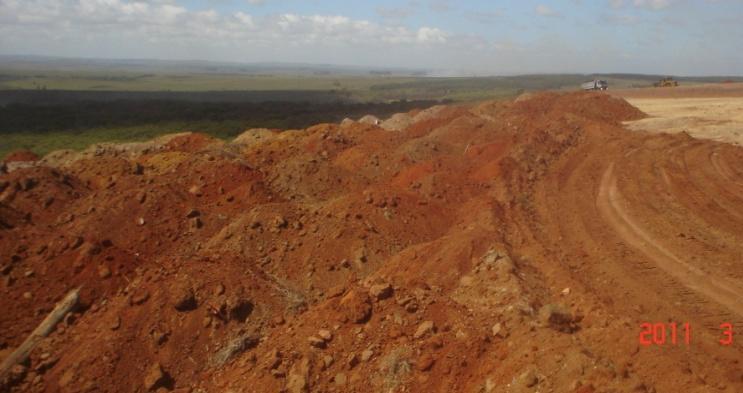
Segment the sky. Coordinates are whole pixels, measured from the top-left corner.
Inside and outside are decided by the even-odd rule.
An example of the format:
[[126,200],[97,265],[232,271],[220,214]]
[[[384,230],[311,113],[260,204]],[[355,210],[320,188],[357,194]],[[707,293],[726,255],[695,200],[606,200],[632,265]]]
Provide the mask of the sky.
[[582,73],[615,72],[679,75],[743,75],[743,0],[440,0],[374,1],[326,0],[0,0],[0,54],[108,58],[307,63],[427,69],[442,75],[503,75],[527,73]]

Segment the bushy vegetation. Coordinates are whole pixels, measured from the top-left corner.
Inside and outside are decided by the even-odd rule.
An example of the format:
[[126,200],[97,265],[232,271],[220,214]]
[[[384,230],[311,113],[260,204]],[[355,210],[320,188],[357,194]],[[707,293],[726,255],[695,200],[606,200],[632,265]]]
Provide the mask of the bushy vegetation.
[[314,103],[280,102],[256,103],[164,101],[137,101],[125,100],[104,102],[73,102],[53,105],[11,104],[0,108],[0,157],[16,149],[28,149],[40,155],[59,149],[82,149],[94,143],[110,141],[124,142],[150,139],[163,134],[184,131],[197,131],[228,140],[249,128],[299,129],[323,122],[339,122],[346,117],[357,118],[369,113],[382,117],[416,108],[423,108],[435,105],[435,101],[399,101],[388,103]]

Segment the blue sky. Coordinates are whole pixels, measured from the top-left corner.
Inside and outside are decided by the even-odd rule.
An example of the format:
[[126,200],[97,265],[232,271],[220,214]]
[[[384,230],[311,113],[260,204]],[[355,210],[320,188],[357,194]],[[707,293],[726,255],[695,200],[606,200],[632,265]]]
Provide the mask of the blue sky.
[[274,61],[419,68],[432,69],[443,75],[500,74],[547,72],[627,72],[696,75],[743,75],[743,0],[590,0],[480,1],[420,0],[400,1],[240,0],[0,0],[0,54],[33,54],[78,57],[196,59],[254,62]]

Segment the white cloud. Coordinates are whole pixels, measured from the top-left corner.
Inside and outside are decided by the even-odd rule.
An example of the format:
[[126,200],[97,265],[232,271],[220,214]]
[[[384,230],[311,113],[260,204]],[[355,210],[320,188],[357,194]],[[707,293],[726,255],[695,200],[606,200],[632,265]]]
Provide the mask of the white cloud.
[[641,7],[653,9],[661,9],[665,8],[669,6],[673,3],[673,0],[634,0],[634,6]]
[[558,13],[553,10],[549,7],[545,5],[541,4],[540,4],[536,7],[535,11],[538,15],[545,16],[558,16]]
[[[643,8],[655,10],[658,10],[666,8],[672,5],[677,0],[632,0],[632,5],[639,8]],[[609,0],[610,6],[615,9],[623,7],[625,4],[625,0]]]
[[437,28],[427,26],[416,29],[399,26],[389,26],[339,15],[302,15],[289,13],[257,17],[241,11],[230,14],[219,13],[213,10],[195,11],[189,10],[172,1],[152,0],[148,1],[104,0],[0,0],[0,48],[45,46],[53,41],[71,44],[82,42],[107,46],[123,41],[130,43],[150,42],[169,43],[175,46],[229,46],[246,49],[255,45],[281,46],[312,45],[341,45],[354,46],[444,44],[450,35]]

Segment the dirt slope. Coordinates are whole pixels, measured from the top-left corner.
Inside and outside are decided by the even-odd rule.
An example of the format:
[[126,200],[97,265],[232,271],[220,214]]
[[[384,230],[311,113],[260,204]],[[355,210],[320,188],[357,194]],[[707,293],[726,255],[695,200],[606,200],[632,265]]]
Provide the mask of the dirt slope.
[[[0,299],[0,358],[20,344],[69,289],[81,287],[82,307],[67,318],[33,353],[28,364],[15,368],[3,386],[10,391],[55,392],[109,391],[278,392],[743,392],[743,347],[739,338],[730,346],[720,345],[722,322],[743,328],[743,151],[740,147],[678,135],[627,132],[621,122],[644,118],[644,114],[621,99],[598,93],[541,93],[506,102],[490,102],[468,107],[438,107],[401,115],[378,125],[351,121],[283,132],[252,130],[228,144],[197,134],[184,134],[136,147],[99,147],[83,153],[57,154],[0,176],[0,267],[3,295]],[[639,339],[642,322],[690,324],[691,343],[642,346]]]

